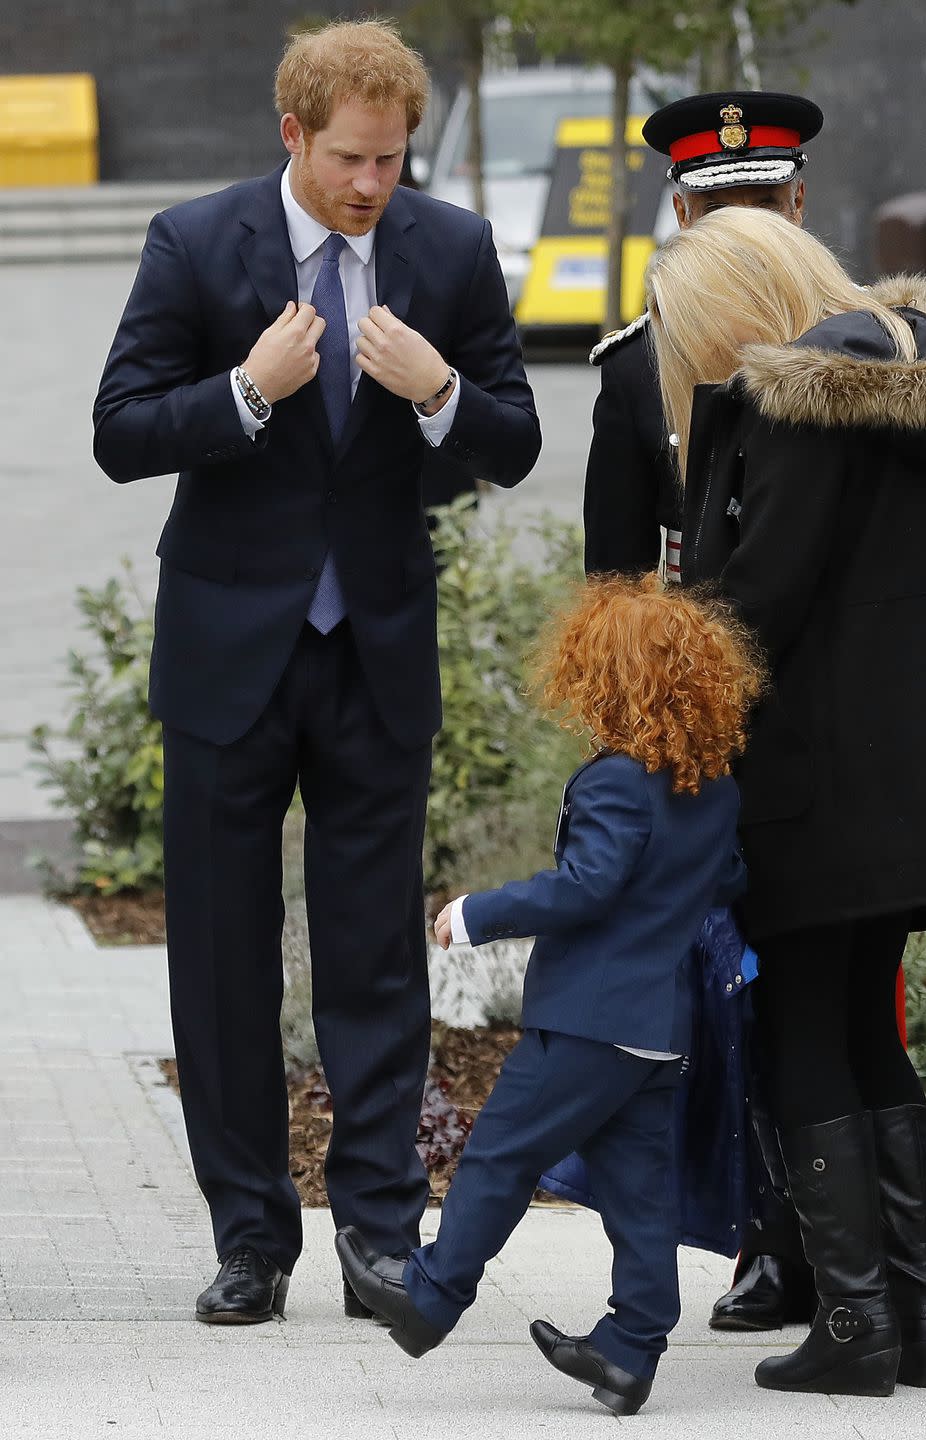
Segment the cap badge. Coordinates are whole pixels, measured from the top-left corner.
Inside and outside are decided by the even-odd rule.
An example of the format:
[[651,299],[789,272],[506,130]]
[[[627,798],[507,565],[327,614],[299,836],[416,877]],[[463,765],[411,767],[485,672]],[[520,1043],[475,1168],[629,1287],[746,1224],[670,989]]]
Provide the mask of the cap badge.
[[748,137],[746,127],[742,124],[743,112],[741,108],[733,104],[729,104],[721,109],[720,114],[723,125],[719,132],[720,145],[726,150],[740,150],[746,145]]

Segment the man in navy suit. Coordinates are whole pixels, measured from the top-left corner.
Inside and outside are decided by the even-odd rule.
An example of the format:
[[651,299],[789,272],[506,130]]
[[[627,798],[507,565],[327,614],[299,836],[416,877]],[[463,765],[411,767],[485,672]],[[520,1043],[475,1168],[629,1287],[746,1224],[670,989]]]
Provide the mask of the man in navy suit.
[[[96,459],[117,483],[180,470],[176,495],[163,534],[149,700],[164,726],[166,911],[173,1022],[185,1118],[197,1176],[210,1207],[221,1269],[196,1306],[203,1321],[255,1322],[283,1312],[288,1279],[301,1248],[300,1207],[288,1170],[287,1102],[279,1028],[282,976],[281,829],[297,783],[306,808],[305,863],[316,1033],[335,1112],[325,1174],[336,1223],[360,1225],[384,1254],[405,1255],[415,1246],[429,1186],[414,1147],[430,1037],[420,861],[432,738],[440,723],[434,566],[420,491],[422,456],[432,444],[503,486],[518,484],[536,460],[541,437],[489,228],[482,218],[396,187],[408,137],[419,122],[428,91],[424,65],[387,24],[338,24],[291,42],[276,77],[286,168],[155,216],[103,377],[94,415]],[[345,1283],[346,1313],[368,1314]]]

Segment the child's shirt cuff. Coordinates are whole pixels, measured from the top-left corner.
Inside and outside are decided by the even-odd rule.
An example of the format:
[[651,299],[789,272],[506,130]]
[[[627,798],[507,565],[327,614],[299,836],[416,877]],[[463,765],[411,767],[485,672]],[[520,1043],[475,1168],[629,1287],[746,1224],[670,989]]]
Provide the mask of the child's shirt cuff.
[[459,897],[452,902],[450,919],[451,925],[451,939],[453,944],[469,943],[469,936],[463,916],[463,902],[468,896],[464,895]]

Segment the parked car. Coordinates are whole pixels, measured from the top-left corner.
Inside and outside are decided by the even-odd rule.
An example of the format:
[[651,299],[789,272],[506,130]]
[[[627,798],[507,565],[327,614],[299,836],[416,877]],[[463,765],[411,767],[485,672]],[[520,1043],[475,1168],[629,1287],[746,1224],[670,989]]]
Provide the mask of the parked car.
[[[607,68],[545,66],[486,74],[480,83],[484,152],[484,185],[487,215],[493,226],[494,236],[512,307],[516,304],[530,266],[530,252],[539,234],[553,165],[555,136],[559,120],[570,117],[610,115],[613,77]],[[436,197],[472,210],[475,205],[469,158],[469,91],[462,86],[455,97],[436,149],[427,188]],[[631,85],[630,114],[646,114],[681,93],[677,82],[648,75],[636,77]]]

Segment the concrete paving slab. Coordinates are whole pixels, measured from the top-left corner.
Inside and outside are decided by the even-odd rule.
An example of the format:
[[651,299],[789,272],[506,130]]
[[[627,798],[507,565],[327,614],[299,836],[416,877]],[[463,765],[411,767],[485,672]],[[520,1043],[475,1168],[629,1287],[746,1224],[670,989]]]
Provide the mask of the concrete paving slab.
[[[800,1342],[800,1329],[769,1336],[719,1334],[705,1325],[711,1304],[728,1282],[730,1262],[692,1250],[680,1253],[683,1315],[659,1371],[652,1399],[641,1415],[619,1422],[545,1363],[527,1335],[529,1320],[545,1315],[567,1330],[582,1331],[605,1306],[611,1257],[597,1216],[575,1208],[533,1208],[487,1272],[478,1303],[440,1350],[417,1363],[401,1354],[380,1327],[343,1317],[330,1213],[304,1211],[305,1252],[293,1279],[286,1321],[238,1329],[203,1327],[191,1318],[194,1296],[215,1271],[208,1217],[192,1176],[177,1099],[161,1081],[154,1058],[170,1050],[165,958],[162,948],[99,950],[74,913],[31,896],[0,897],[0,1277],[0,1439],[89,1440],[112,1434],[131,1440],[214,1440],[219,1433],[256,1437],[305,1434],[313,1440],[454,1440],[467,1433],[494,1440],[537,1434],[584,1440],[625,1429],[660,1440],[781,1440],[923,1440],[926,1394],[901,1388],[886,1402],[760,1392],[751,1378],[757,1360]],[[440,1212],[425,1215],[424,1238],[435,1235]]]

